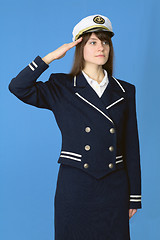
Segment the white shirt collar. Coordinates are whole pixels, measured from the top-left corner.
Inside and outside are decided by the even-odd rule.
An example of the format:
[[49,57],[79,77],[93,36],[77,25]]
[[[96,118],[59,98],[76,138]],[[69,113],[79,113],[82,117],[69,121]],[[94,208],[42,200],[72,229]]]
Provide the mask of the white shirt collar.
[[94,80],[91,78],[85,73],[84,72],[83,70],[82,72],[86,79],[89,83],[90,85],[91,83],[91,85],[96,83],[97,84],[100,86],[103,86],[108,83],[108,74],[106,70],[104,68],[103,70],[105,75],[103,79],[99,85],[98,82],[95,80]]

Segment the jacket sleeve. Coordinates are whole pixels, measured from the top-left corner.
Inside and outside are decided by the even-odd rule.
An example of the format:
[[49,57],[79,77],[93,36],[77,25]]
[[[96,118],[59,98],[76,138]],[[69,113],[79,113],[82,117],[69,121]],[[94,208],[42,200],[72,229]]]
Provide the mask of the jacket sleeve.
[[125,157],[126,161],[129,180],[129,192],[130,196],[129,203],[129,209],[137,209],[142,208],[141,199],[141,176],[140,155],[139,139],[138,132],[137,119],[136,110],[136,101],[135,97],[136,93],[136,90],[134,85],[132,85],[131,91],[128,100],[127,120],[126,123],[125,152]]
[[22,101],[28,104],[41,108],[45,108],[51,110],[53,105],[55,101],[55,98],[53,92],[54,90],[56,93],[56,86],[57,88],[55,81],[52,80],[52,75],[54,74],[51,74],[48,81],[44,82],[40,81],[36,82],[36,81],[39,77],[49,66],[49,65],[44,62],[40,56],[38,56],[30,63],[21,71],[20,71],[18,75],[12,79],[8,87],[11,93],[12,93],[18,98]]

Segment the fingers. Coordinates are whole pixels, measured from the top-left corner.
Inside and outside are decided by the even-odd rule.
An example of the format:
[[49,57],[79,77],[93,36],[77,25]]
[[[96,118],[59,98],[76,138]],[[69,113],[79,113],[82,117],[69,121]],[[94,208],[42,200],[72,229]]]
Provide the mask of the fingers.
[[76,45],[80,42],[81,42],[83,38],[81,36],[80,38],[73,42],[64,44],[60,47],[51,53],[55,56],[53,57],[55,61],[55,59],[60,59],[65,56],[66,52],[70,49]]
[[84,39],[81,37],[80,38],[74,41],[74,42],[76,45]]
[[129,220],[133,215],[132,216],[133,213],[133,209],[129,209]]
[[137,211],[137,209],[129,209],[129,220]]
[[129,209],[129,220],[137,211],[137,209]]
[[81,42],[83,38],[81,36],[80,38],[72,42],[67,44],[68,49],[69,49],[75,46],[80,42]]

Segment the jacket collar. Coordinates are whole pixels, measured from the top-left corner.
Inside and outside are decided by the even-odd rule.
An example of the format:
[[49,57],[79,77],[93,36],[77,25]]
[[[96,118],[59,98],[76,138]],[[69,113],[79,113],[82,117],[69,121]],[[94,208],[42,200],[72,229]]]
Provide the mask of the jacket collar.
[[89,84],[84,76],[82,72],[81,71],[78,75],[73,78],[73,81],[74,93],[89,104],[91,106],[105,114],[108,118],[109,121],[113,123],[109,112],[111,108],[115,107],[116,104],[118,107],[118,103],[124,100],[125,98],[126,91],[120,82],[115,78],[108,74],[108,78],[109,82],[105,90],[100,98],[94,90]]
[[[109,82],[108,86],[110,89],[110,87],[115,91],[122,92],[120,91],[125,92],[125,90],[121,84],[120,84],[118,80],[113,77],[109,74],[108,75]],[[74,87],[81,88],[82,86],[82,88],[86,86],[88,84],[87,81],[84,76],[82,72],[81,72],[76,76],[74,78],[73,83]]]

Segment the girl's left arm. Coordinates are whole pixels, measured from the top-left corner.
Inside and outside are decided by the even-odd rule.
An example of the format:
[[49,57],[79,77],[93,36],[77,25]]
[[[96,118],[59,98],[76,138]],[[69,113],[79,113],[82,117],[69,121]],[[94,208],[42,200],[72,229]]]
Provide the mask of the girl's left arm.
[[138,132],[137,119],[136,110],[136,100],[135,96],[136,94],[136,90],[134,85],[131,85],[131,88],[130,93],[128,97],[128,106],[126,122],[126,126],[125,147],[125,156],[128,174],[129,180],[129,188],[130,194],[129,205],[129,209],[137,209],[142,208],[141,199],[141,176],[140,155],[139,139]]

